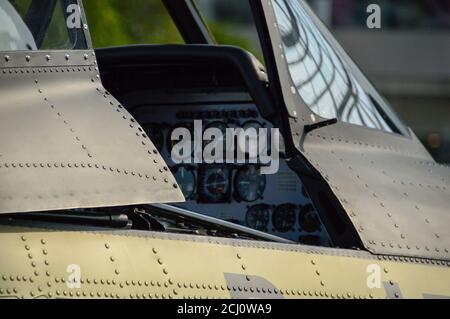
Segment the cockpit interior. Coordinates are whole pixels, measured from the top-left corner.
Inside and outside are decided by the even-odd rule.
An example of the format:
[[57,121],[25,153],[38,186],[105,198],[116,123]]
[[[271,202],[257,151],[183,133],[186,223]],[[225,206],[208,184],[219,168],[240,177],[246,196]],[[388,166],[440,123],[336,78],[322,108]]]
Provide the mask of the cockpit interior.
[[[172,204],[177,207],[251,228],[307,245],[331,246],[332,242],[300,178],[289,166],[286,160],[286,154],[281,150],[278,173],[265,175],[261,173],[261,166],[250,161],[248,157],[246,163],[196,164],[176,164],[172,159],[171,152],[175,142],[171,139],[173,130],[182,127],[194,131],[194,121],[202,121],[203,130],[212,127],[224,132],[228,128],[273,128],[278,126],[264,117],[265,98],[258,90],[264,90],[266,80],[264,67],[256,62],[256,58],[240,49],[228,47],[186,46],[142,46],[131,48],[115,48],[98,50],[97,54],[103,83],[107,90],[121,102],[140,124],[170,167],[186,199],[186,203]],[[192,159],[195,154],[188,154]]]
[[[99,88],[97,93],[114,96],[140,125],[138,138],[150,138],[155,147],[153,153],[161,155],[167,165],[163,168],[172,172],[186,200],[182,203],[169,203],[170,207],[190,213],[228,223],[224,226],[228,233],[231,225],[238,225],[239,231],[255,230],[257,239],[263,234],[273,239],[318,246],[355,247],[354,229],[346,226],[347,218],[320,175],[299,158],[292,142],[288,115],[270,91],[268,73],[261,58],[257,59],[254,55],[239,47],[215,44],[193,39],[182,45],[136,45],[105,48],[95,50],[98,75],[106,92]],[[51,23],[45,29],[33,24],[36,20],[36,12],[47,11],[49,21],[63,21],[71,16],[51,1],[33,1],[29,7],[22,8],[17,2],[0,4],[0,15],[14,16],[7,10],[15,12],[15,23],[7,24],[8,41],[0,40],[1,50],[41,50],[86,49],[91,45],[82,28],[67,30],[64,23]],[[229,129],[253,130],[258,133],[265,129],[269,132],[267,142],[258,145],[259,151],[264,147],[267,154],[279,156],[276,172],[268,175],[261,172],[268,164],[251,160],[249,152],[242,161],[237,158],[237,150],[232,150],[231,161],[217,162],[195,161],[196,154],[203,151],[209,144],[203,133],[211,127],[225,135]],[[57,213],[46,213],[32,217],[54,221],[59,219],[93,223],[129,227],[133,222],[133,229],[168,230],[161,222],[165,217],[153,218],[161,212],[153,206],[151,214],[137,212],[123,215],[128,209],[116,208],[94,209],[93,214],[86,216],[86,210],[65,212],[63,216]],[[200,134],[201,147],[195,143],[190,154],[184,157],[191,160],[180,163],[174,160],[172,152],[178,143],[172,135],[178,128],[185,128],[194,135]],[[191,227],[177,218],[173,232],[192,231]],[[271,132],[275,129],[280,131],[279,150],[273,148]],[[233,135],[234,146],[238,147],[249,142]],[[184,38],[195,37],[195,27],[184,34]],[[98,213],[105,210],[114,214],[101,217]],[[17,214],[15,218],[28,218],[31,216]],[[165,1],[169,9],[173,1]],[[195,127],[200,122],[200,132]],[[52,38],[51,34],[61,35]]]

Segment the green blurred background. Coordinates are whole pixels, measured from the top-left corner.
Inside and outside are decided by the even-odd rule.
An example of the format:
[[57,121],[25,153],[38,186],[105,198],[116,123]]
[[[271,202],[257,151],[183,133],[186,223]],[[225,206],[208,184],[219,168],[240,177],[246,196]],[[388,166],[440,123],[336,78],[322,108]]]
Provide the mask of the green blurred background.
[[[169,16],[161,0],[134,0],[130,1],[116,0],[85,0],[84,5],[93,41],[94,47],[103,47],[134,44],[167,43],[183,43],[183,40]],[[219,44],[231,44],[247,49],[262,59],[262,56],[258,41],[254,37],[256,30],[247,30],[250,26],[254,26],[251,22],[252,16],[246,1],[242,1],[237,14],[218,17],[210,10],[212,4],[216,5],[227,4],[227,1],[203,0],[197,0],[196,4],[202,12],[210,30]]]
[[183,42],[175,26],[169,18],[161,1],[157,0],[134,0],[130,1],[116,0],[88,0],[83,2],[87,16],[90,29],[93,41],[95,47],[102,47],[132,44],[155,43],[181,43]]

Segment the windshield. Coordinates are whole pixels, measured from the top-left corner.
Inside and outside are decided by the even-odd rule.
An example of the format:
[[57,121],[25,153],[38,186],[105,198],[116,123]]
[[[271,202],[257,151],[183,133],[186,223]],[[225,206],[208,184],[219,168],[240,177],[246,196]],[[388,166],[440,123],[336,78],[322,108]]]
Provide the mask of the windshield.
[[354,75],[349,71],[350,67],[345,58],[327,40],[323,34],[312,20],[305,7],[297,0],[274,0],[273,5],[276,18],[282,38],[284,52],[290,75],[295,86],[305,104],[315,113],[324,118],[330,119],[335,118],[344,122],[390,132],[400,132],[400,121],[386,104],[386,102],[371,95]]
[[83,30],[84,26],[82,19],[82,11],[76,0],[62,0],[58,1],[50,0],[0,0],[0,51],[48,50],[79,49],[86,49],[87,45]]
[[194,3],[199,11],[218,44],[227,45],[232,45],[240,47],[250,52],[262,62],[264,62],[263,54],[259,39],[257,30],[250,5],[248,1],[236,0],[230,0],[226,1],[220,0],[195,0]]
[[85,12],[88,19],[94,48],[142,44],[184,44],[183,39],[176,26],[161,0],[132,0],[132,5],[127,1],[84,1]]

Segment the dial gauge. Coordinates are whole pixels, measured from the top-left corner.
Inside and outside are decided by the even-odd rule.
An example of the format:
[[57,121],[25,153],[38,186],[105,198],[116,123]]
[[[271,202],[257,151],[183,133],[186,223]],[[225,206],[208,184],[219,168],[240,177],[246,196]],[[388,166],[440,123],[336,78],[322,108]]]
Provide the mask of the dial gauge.
[[[267,142],[262,144],[262,149],[259,148],[259,138],[264,138],[260,134],[260,129],[265,128],[262,124],[256,121],[249,121],[243,125],[243,133],[241,130],[241,134],[238,135],[238,146],[240,150],[243,154],[256,155],[251,157],[250,159],[257,158],[259,154],[265,154],[267,147]],[[250,129],[254,129],[254,133],[257,135],[248,135]],[[267,136],[267,141],[269,140]]]
[[296,221],[296,206],[292,204],[284,204],[277,207],[274,212],[272,218],[272,223],[276,231],[283,233],[286,233],[294,230],[294,226]]
[[300,209],[299,220],[300,228],[304,231],[310,233],[318,231],[321,231],[321,227],[322,225],[320,220],[312,204],[307,204]]
[[249,208],[246,215],[246,225],[251,228],[261,231],[267,231],[268,229],[270,214],[270,205],[260,204],[256,205]]
[[245,166],[239,169],[235,177],[235,188],[238,198],[243,201],[248,202],[253,202],[257,200],[262,198],[263,195],[266,188],[266,176],[261,173],[260,169],[253,165],[248,165],[250,166]]
[[199,192],[200,200],[209,203],[216,203],[225,202],[230,199],[230,173],[229,169],[225,166],[206,166],[201,169],[199,176]]
[[161,152],[164,146],[164,135],[162,126],[155,124],[148,123],[148,124],[143,125],[143,128],[145,132],[150,139],[153,143],[159,152]]
[[[225,153],[227,145],[226,144],[226,132],[229,127],[226,123],[217,121],[210,124],[206,127],[205,131],[209,129],[218,129],[221,133],[222,136],[214,136],[214,139],[210,141],[205,141],[204,144],[205,147],[210,144],[213,143],[224,145],[222,147],[224,153]],[[211,154],[213,157],[216,156],[215,151],[214,149]]]
[[183,165],[174,167],[173,172],[174,176],[181,189],[186,200],[189,200],[193,198],[195,193],[196,187],[196,178],[195,173],[193,168]]

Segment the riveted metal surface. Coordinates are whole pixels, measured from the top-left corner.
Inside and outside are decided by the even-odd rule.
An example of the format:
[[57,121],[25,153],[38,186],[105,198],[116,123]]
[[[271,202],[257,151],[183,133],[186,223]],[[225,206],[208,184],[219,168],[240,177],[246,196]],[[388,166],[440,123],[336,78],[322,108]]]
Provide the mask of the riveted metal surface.
[[[366,247],[373,253],[409,256],[414,256],[450,260],[450,213],[450,170],[432,161],[417,143],[389,134],[366,132],[361,128],[336,125],[308,135],[302,145],[307,156],[323,176],[327,177],[329,184],[348,213]],[[379,135],[385,135],[381,142]]]
[[230,291],[230,295],[232,299],[262,299],[267,298],[267,294],[272,295],[270,299],[284,299],[282,293],[275,294],[275,291],[279,291],[279,289],[273,285],[273,284],[261,277],[255,276],[246,276],[242,275],[225,273],[224,275],[228,286],[235,287]]
[[97,64],[96,59],[95,52],[91,50],[72,50],[68,51],[38,51],[16,52],[4,52],[0,53],[0,69],[15,68],[42,67],[69,66],[94,66]]
[[[332,299],[365,298],[387,298],[388,294],[384,286],[370,290],[367,285],[367,267],[374,264],[380,266],[382,283],[395,283],[403,298],[421,298],[425,295],[449,296],[450,268],[426,263],[409,263],[394,261],[390,258],[378,260],[371,258],[367,252],[350,252],[350,256],[333,255],[331,249],[306,250],[294,245],[258,243],[248,241],[179,235],[173,236],[153,232],[125,231],[119,232],[80,227],[50,226],[49,224],[29,223],[6,222],[0,226],[0,241],[6,245],[0,245],[0,255],[9,257],[0,259],[0,298],[99,298],[103,299],[130,298],[142,299],[159,298],[186,298],[199,299],[210,298],[255,297],[268,299],[281,298],[328,298]],[[67,271],[69,265],[78,265],[81,271],[80,289],[71,289],[68,285],[71,273]],[[242,263],[246,265],[245,272],[241,267]]]
[[92,51],[69,51],[67,52],[9,53],[9,63],[3,58],[0,67],[0,90],[2,98],[0,102],[0,181],[0,213],[7,213],[104,206],[112,206],[144,203],[184,201],[172,175],[166,168],[164,161],[141,127],[123,107],[102,87],[95,62],[95,56]]
[[386,292],[388,298],[391,299],[403,299],[403,297],[400,289],[397,283],[396,283],[392,281],[388,282],[384,282],[383,285]]
[[[450,260],[450,169],[436,163],[413,133],[394,134],[341,122],[305,133],[305,126],[324,120],[312,113],[302,100],[297,92],[290,89],[294,86],[284,57],[281,36],[276,24],[271,1],[263,1],[262,5],[267,21],[267,26],[281,87],[280,95],[291,117],[289,120],[293,143],[298,150],[321,175],[331,188],[353,224],[366,248],[373,253],[380,254]],[[332,46],[347,60],[346,54],[305,4],[305,8]],[[366,82],[355,65],[348,58],[349,70],[362,82]],[[369,90],[372,96],[380,96],[373,88]]]
[[450,296],[442,296],[436,295],[424,294],[424,299],[450,299]]
[[[441,260],[442,261],[423,258],[416,258],[404,256],[402,257],[383,255],[374,255],[365,251],[344,249],[285,244],[234,239],[222,238],[213,238],[201,236],[194,236],[179,234],[155,232],[129,231],[118,230],[110,231],[93,227],[83,227],[83,230],[76,226],[70,225],[59,225],[48,223],[37,223],[24,221],[11,223],[3,221],[3,225],[19,225],[22,227],[33,227],[33,229],[39,229],[43,231],[75,231],[94,234],[98,233],[113,236],[128,237],[128,236],[144,238],[188,242],[213,244],[227,246],[258,249],[263,251],[267,250],[302,253],[308,254],[352,258],[370,260],[374,262],[383,261],[390,261],[396,263],[405,263],[425,265],[433,265],[437,267],[450,268],[450,262]],[[234,257],[241,261],[243,256],[239,253]],[[159,249],[151,248],[155,255],[159,253]]]

